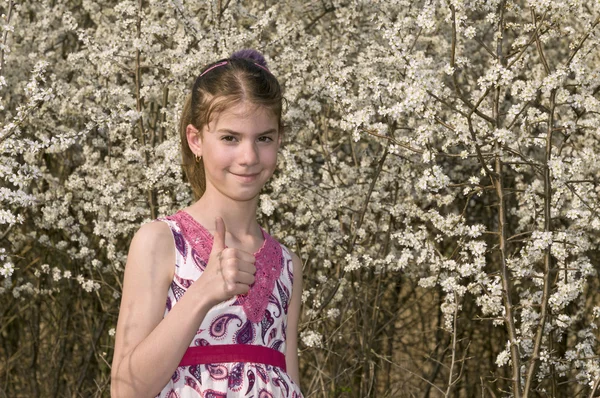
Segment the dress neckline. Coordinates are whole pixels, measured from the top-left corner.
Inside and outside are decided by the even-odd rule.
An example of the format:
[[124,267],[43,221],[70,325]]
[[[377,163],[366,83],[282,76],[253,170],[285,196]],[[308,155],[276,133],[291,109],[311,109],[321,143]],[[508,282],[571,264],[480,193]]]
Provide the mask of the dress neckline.
[[[250,290],[245,294],[237,296],[235,303],[242,306],[247,317],[251,322],[258,323],[262,320],[277,280],[284,267],[283,247],[260,226],[264,241],[262,245],[254,255],[256,270],[254,283],[250,285]],[[192,256],[195,263],[197,255],[205,265],[199,267],[202,272],[208,262],[214,241],[213,235],[199,222],[184,210],[180,210],[167,218],[175,221],[179,226],[179,231],[192,247]],[[185,242],[183,251],[185,254]]]
[[[192,223],[197,226],[200,231],[202,231],[205,236],[210,242],[214,242],[214,237],[212,233],[202,224],[194,218],[191,214],[184,210],[179,210],[182,216]],[[264,250],[267,244],[267,240],[269,239],[270,235],[259,225],[262,234],[263,240],[262,244],[257,251],[256,250],[253,254],[255,257],[260,255]]]

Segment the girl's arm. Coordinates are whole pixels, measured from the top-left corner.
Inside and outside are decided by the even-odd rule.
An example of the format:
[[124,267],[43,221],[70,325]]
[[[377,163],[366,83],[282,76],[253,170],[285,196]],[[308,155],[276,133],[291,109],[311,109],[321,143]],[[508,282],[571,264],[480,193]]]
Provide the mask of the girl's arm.
[[225,231],[223,223],[219,218],[213,248],[206,269],[200,278],[190,286],[170,312],[163,319],[168,290],[172,280],[175,266],[175,246],[169,226],[162,222],[152,222],[141,227],[132,240],[126,265],[120,311],[117,329],[111,376],[111,397],[155,397],[168,382],[210,308],[216,304],[237,294],[247,292],[254,279],[255,268],[247,253],[234,249],[224,249]]
[[302,294],[302,263],[299,257],[295,254],[291,252],[293,264],[293,278],[292,295],[288,310],[288,321],[286,337],[286,363],[287,373],[298,386],[300,386],[299,368],[298,361],[298,326],[301,306]]

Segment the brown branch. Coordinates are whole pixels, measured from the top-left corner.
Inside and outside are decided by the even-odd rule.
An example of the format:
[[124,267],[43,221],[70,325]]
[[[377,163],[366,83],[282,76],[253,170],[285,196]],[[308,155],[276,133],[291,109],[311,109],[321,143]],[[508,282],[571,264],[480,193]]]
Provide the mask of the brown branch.
[[[387,157],[389,148],[386,147],[382,156],[379,161],[377,169],[372,180],[366,197],[357,223],[354,231],[352,239],[350,239],[346,251],[350,254],[357,238],[357,231],[361,228],[368,206],[370,199],[376,183],[380,175]],[[318,314],[326,307],[336,294],[341,284],[337,283],[331,293],[324,300],[316,311]],[[342,270],[337,278],[341,280],[347,271]]]
[[[548,75],[550,75],[550,69],[548,63],[544,54],[541,41],[539,37],[539,34],[535,33],[536,46],[539,54],[546,73]],[[535,26],[536,26],[535,32],[539,31],[538,30],[536,24],[536,17],[535,12],[533,6],[531,8],[532,21],[534,25]]]
[[424,151],[412,147],[406,144],[400,142],[389,136],[381,135],[376,133],[371,130],[362,130],[372,136],[385,139],[391,142],[396,145],[413,152],[420,154],[422,154]]
[[[6,29],[3,36],[2,40],[2,44],[3,44],[2,48],[0,51],[0,72],[1,74],[4,68],[5,53],[6,43],[7,43],[9,30],[7,29]],[[9,25],[12,14],[13,6],[14,1],[10,0],[8,2],[8,9],[6,15],[6,24]]]
[[600,385],[600,378],[599,376],[596,380],[590,393],[589,398],[594,398],[595,394],[598,389]]
[[[511,379],[512,383],[512,393],[515,398],[521,398],[521,378],[520,374],[521,362],[518,339],[513,311],[511,278],[507,264],[507,215],[503,168],[503,161],[500,155],[500,143],[496,141],[496,146],[495,173],[492,177],[492,181],[495,186],[498,199],[498,243],[501,261],[501,267],[500,272],[502,283],[503,297],[505,312],[504,320],[507,328],[510,343],[511,367],[512,375]],[[497,57],[501,65],[505,65],[505,59],[503,55],[502,40],[502,31],[504,23],[505,0],[498,5],[500,16],[498,26],[499,34],[496,45],[496,49]],[[499,109],[500,95],[500,87],[495,88],[493,105],[494,127],[498,129],[501,125]]]
[[566,65],[569,66],[575,56],[582,47],[584,43],[587,39],[591,33],[600,22],[600,16],[598,17],[597,17],[589,31],[586,34],[580,41],[569,58]]
[[317,22],[329,13],[335,11],[336,8],[332,6],[332,7],[327,8],[326,6],[323,12],[317,16],[311,21],[306,25],[305,30],[307,32],[315,26]]
[[[149,155],[146,147],[145,128],[144,128],[142,112],[144,107],[140,92],[141,88],[141,52],[139,48],[136,51],[135,85],[136,93],[136,109],[138,113],[138,126],[140,142],[141,143],[145,161],[147,167],[149,167],[150,163]],[[154,195],[151,187],[147,192],[148,202],[150,209],[150,215],[153,220],[157,217],[156,210],[154,203]],[[143,0],[138,0],[137,36],[138,41],[141,37],[141,24],[142,18]]]
[[543,15],[540,21],[540,23],[535,30],[531,36],[529,41],[527,43],[521,50],[518,54],[516,58],[509,63],[508,68],[512,67],[521,57],[529,46],[533,43],[538,35],[540,29],[542,25],[542,23],[545,19],[547,12],[546,10]]
[[461,101],[468,106],[471,110],[471,114],[474,113],[490,123],[494,124],[495,120],[491,117],[481,112],[478,108],[482,101],[487,95],[489,90],[489,89],[484,93],[478,101],[476,105],[472,104],[470,100],[464,96],[460,88],[457,77],[457,72],[455,68],[456,46],[457,37],[456,28],[456,22],[455,11],[454,6],[450,6],[452,17],[452,27],[451,50],[451,56],[450,65],[453,69],[452,78],[454,89]]
[[[541,302],[540,318],[535,337],[533,351],[530,360],[525,380],[525,384],[523,398],[527,398],[533,382],[539,361],[539,354],[541,349],[548,309],[548,305],[552,286],[552,276],[554,269],[551,253],[551,245],[545,250],[544,259],[543,282],[543,288]],[[552,89],[550,99],[550,109],[546,141],[546,152],[544,168],[544,232],[552,232],[551,206],[552,194],[552,188],[550,174],[550,169],[548,164],[551,158],[552,148],[552,134],[554,123],[554,113],[555,107],[556,89]]]
[[579,198],[582,202],[595,216],[599,216],[599,215],[595,208],[593,208],[588,204],[586,200],[579,195],[569,184],[568,181],[565,185],[573,194]]
[[450,397],[451,391],[452,393],[452,388],[458,380],[458,378],[454,380],[454,367],[456,362],[457,340],[457,329],[458,325],[457,321],[458,317],[458,296],[455,291],[455,307],[453,317],[452,345],[451,352],[451,360],[448,379],[448,385],[446,391],[444,395],[446,398]]

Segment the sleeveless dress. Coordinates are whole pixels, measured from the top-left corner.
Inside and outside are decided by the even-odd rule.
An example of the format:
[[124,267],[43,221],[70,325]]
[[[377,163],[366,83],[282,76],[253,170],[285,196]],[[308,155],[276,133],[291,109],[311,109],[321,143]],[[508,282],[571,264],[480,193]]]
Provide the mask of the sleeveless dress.
[[[264,244],[256,253],[256,280],[249,293],[236,296],[215,306],[208,312],[189,347],[230,344],[247,344],[268,347],[285,354],[287,313],[292,291],[293,277],[292,257],[287,249],[263,230]],[[229,362],[186,366],[178,366],[169,382],[156,398],[215,398],[236,397],[259,398],[303,398],[300,389],[283,369],[267,364],[244,362],[233,363]],[[156,219],[168,224],[172,232],[176,248],[176,260],[174,277],[168,292],[165,317],[190,286],[202,273],[206,266],[212,248],[213,238],[209,231],[185,211],[181,210],[173,215]]]

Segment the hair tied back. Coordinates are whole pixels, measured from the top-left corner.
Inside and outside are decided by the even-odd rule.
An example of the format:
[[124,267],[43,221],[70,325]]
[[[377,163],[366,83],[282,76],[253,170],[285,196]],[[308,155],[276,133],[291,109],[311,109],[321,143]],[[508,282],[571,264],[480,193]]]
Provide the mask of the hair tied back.
[[266,60],[262,54],[256,50],[252,49],[243,49],[234,52],[230,57],[230,59],[247,59],[252,61],[258,66],[268,71],[269,71]]

